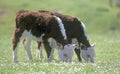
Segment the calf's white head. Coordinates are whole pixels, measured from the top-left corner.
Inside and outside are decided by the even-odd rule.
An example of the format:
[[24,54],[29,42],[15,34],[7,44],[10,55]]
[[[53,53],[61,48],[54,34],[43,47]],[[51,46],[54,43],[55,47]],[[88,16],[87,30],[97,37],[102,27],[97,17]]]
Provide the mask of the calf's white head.
[[93,44],[89,47],[86,48],[86,46],[82,44],[80,44],[81,50],[81,55],[83,59],[87,62],[90,60],[90,62],[94,63],[95,52],[94,48],[95,44]]
[[65,62],[69,62],[72,61],[72,57],[74,53],[74,49],[76,48],[76,44],[68,44],[63,47],[60,43],[58,46],[58,54],[60,59]]

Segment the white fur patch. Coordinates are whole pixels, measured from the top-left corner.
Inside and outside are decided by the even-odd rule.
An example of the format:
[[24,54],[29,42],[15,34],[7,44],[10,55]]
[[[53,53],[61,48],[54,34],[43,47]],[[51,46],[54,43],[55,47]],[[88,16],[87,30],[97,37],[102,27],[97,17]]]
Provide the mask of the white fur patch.
[[49,44],[51,47],[51,54],[50,52],[51,59],[54,59],[54,55],[53,57],[54,53],[54,49],[57,48],[57,44],[55,40],[53,38],[49,38],[48,40]]
[[55,40],[53,38],[49,38],[48,40],[49,44],[52,48],[53,49],[57,48],[57,44]]
[[17,46],[16,48],[13,52],[13,62],[16,62],[17,60]]
[[31,31],[29,31],[25,30],[22,35],[22,37],[27,37],[36,41],[41,41],[42,42],[43,41],[42,38],[45,34],[43,33],[38,39],[36,36],[32,35]]
[[[26,39],[26,40],[23,45],[24,45],[24,47],[26,50],[27,55],[29,60],[33,59],[32,58],[31,52],[30,49],[30,44],[32,39],[36,41],[41,41],[42,42],[43,41],[42,38],[45,34],[42,34],[38,39],[36,36],[32,35],[31,31],[29,31],[25,30],[22,35],[22,37],[25,37]],[[17,55],[15,53],[14,51],[14,55]]]
[[86,30],[86,27],[84,23],[82,21],[81,23],[83,27],[85,33]]
[[92,47],[88,47],[87,50],[81,50],[81,53],[82,57],[86,62],[90,60],[92,62],[94,62],[95,53],[94,46],[90,46]]
[[88,40],[88,37],[86,33],[86,28],[85,24],[81,21],[80,20],[81,19],[77,18],[79,22],[81,22],[81,24],[83,28],[85,35],[87,38]]
[[72,57],[74,53],[75,46],[71,44],[67,44],[69,45],[65,45],[64,48],[65,49],[59,49],[58,47],[58,54],[60,59],[65,62],[69,62],[72,61]]
[[59,26],[61,30],[60,30],[65,40],[67,39],[66,32],[65,31],[64,24],[63,24],[61,19],[58,17],[54,16],[59,24]]
[[85,31],[86,29],[86,28],[85,24],[81,21],[80,20],[81,19],[77,18],[79,22],[82,22],[81,23],[83,27]]

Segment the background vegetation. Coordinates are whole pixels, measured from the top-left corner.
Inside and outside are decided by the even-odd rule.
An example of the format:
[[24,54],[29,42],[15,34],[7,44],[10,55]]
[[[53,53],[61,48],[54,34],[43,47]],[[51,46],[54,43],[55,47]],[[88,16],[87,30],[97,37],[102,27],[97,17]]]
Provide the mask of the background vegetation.
[[[62,73],[71,74],[119,74],[120,72],[120,23],[120,5],[119,0],[110,0],[113,1],[107,0],[0,0],[0,74],[41,74],[39,73],[46,74],[46,73],[53,74],[59,74],[57,73],[64,74]],[[19,62],[17,63],[12,63],[11,58],[12,60],[12,41],[11,43],[14,27],[15,25],[14,20],[16,13],[16,12],[21,9],[26,9],[32,11],[37,11],[42,9],[54,11],[57,11],[61,13],[69,15],[78,17],[86,24],[87,30],[88,35],[91,43],[96,43],[96,47],[95,48],[96,52],[96,56],[95,58],[96,64],[86,63],[83,61],[82,63],[78,63],[76,55],[74,55],[73,62],[69,63],[64,63],[59,60],[57,55],[57,51],[55,51],[54,57],[55,59],[50,63],[49,64],[46,60],[46,54],[44,51],[44,58],[43,60],[37,59],[35,57],[36,46],[36,42],[33,41],[32,44],[31,49],[33,57],[33,61],[28,61],[27,58],[25,51],[21,42],[20,45],[18,49],[18,58]]]

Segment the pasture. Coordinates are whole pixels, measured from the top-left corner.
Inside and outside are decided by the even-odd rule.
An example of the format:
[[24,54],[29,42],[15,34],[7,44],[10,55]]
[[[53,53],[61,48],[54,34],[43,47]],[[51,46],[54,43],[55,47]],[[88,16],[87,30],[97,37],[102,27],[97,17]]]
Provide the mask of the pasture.
[[[92,0],[92,2],[88,0],[58,0],[60,1],[54,0],[49,0],[51,1],[45,0],[19,0],[21,1],[15,0],[0,0],[0,74],[119,74],[120,72],[120,16],[116,16],[120,13],[120,8],[117,8],[114,3],[112,8],[111,6],[110,8],[108,0]],[[76,55],[73,56],[73,60],[71,63],[67,63],[61,62],[58,58],[57,52],[56,49],[54,55],[54,59],[51,63],[47,62],[46,58],[46,54],[43,47],[44,58],[43,60],[35,58],[35,55],[37,46],[35,41],[32,41],[31,48],[32,55],[34,60],[28,61],[25,50],[24,49],[22,44],[21,42],[18,48],[18,62],[13,64],[12,59],[12,36],[15,24],[14,19],[16,12],[21,9],[27,9],[33,11],[37,11],[41,9],[43,9],[57,11],[61,12],[61,13],[79,17],[86,25],[87,33],[91,43],[96,43],[95,49],[96,53],[95,62],[97,63],[87,63],[83,61],[81,64],[77,59]]]

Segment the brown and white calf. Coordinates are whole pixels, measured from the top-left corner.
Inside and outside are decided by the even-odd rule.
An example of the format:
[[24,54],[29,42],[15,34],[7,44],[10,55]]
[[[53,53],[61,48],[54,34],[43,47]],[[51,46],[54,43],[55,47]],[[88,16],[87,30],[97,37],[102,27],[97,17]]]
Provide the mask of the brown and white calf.
[[[85,45],[86,46],[86,50],[92,49],[93,51],[94,49],[94,48],[90,43],[87,36],[84,23],[78,19],[78,18],[67,15],[62,14],[54,12],[43,10],[38,11],[41,13],[44,13],[54,15],[60,18],[62,21],[66,30],[66,32],[68,39],[69,43],[73,43],[72,42],[73,39],[77,39],[79,46],[79,47],[75,49],[75,51],[77,55],[79,61],[82,61],[81,57],[80,44],[81,43]],[[41,43],[39,41],[38,45],[39,47]],[[37,49],[40,51],[40,48]]]
[[49,14],[46,14],[37,12],[33,12],[25,10],[21,10],[16,14],[15,23],[16,23],[14,32],[13,37],[12,44],[13,42],[13,61],[16,61],[17,59],[17,50],[18,44],[21,38],[24,38],[28,41],[23,41],[24,45],[25,48],[28,56],[28,59],[31,60],[32,58],[31,52],[30,49],[30,44],[31,40],[35,40],[41,42],[45,43],[44,44],[45,49],[46,49],[48,61],[51,61],[52,60],[50,55],[51,51],[51,48],[48,41],[49,38],[52,38],[57,42],[66,47],[68,46],[69,48],[69,45],[67,41],[67,36],[65,31],[66,31],[62,22],[60,18]]

